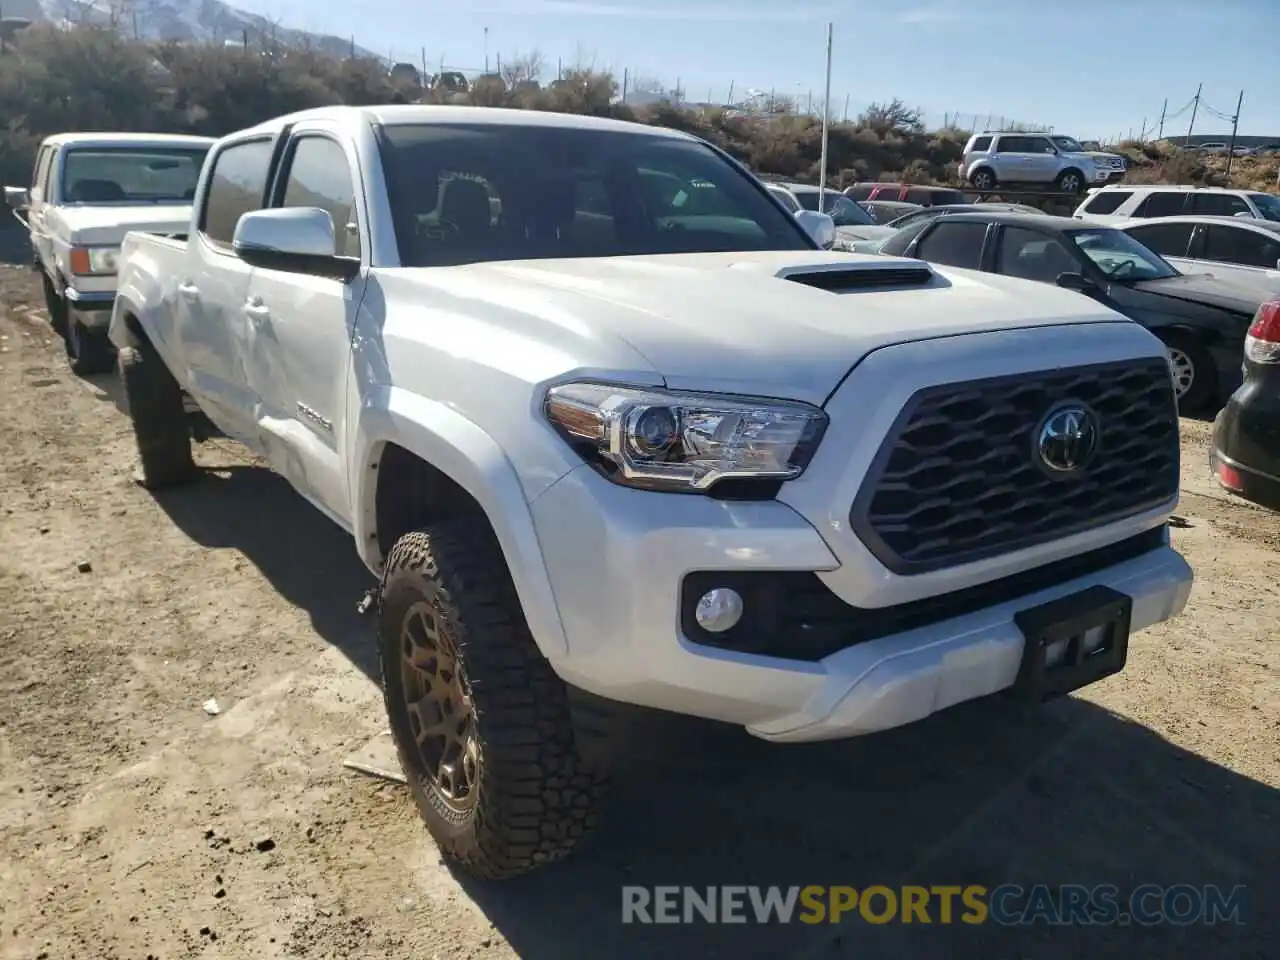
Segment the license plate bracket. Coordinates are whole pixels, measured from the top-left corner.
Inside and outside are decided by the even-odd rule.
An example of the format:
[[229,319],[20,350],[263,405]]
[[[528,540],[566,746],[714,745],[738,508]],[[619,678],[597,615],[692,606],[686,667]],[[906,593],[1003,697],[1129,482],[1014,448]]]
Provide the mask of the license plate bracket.
[[[1123,670],[1126,663],[1132,613],[1132,598],[1109,587],[1098,585],[1015,613],[1014,620],[1025,640],[1018,676],[1011,691],[1017,699],[1038,703],[1064,695]],[[1049,663],[1049,651],[1064,649],[1060,662]]]

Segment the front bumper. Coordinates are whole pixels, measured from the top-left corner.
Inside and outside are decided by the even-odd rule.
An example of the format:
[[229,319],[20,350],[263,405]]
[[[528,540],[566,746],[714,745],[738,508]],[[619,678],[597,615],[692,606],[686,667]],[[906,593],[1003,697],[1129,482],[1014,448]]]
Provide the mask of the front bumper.
[[68,286],[62,291],[70,308],[75,311],[77,318],[82,325],[90,329],[100,329],[105,331],[109,325],[116,294],[114,290],[106,291],[84,291]]
[[[1170,545],[1164,523],[1171,505],[1046,544],[928,573],[896,576],[884,567],[849,528],[848,509],[871,460],[908,395],[940,371],[961,368],[974,377],[1036,368],[1046,354],[1066,367],[1115,356],[1149,357],[1155,341],[1136,324],[1099,324],[986,335],[922,341],[880,351],[864,360],[827,406],[832,427],[807,472],[772,501],[743,502],[639,491],[615,486],[586,466],[574,469],[532,502],[531,512],[568,642],[568,654],[552,661],[564,680],[605,698],[738,724],[762,739],[793,742],[856,736],[916,721],[947,707],[1004,690],[1014,684],[1025,640],[1013,619],[1019,611],[1100,584],[1131,596],[1133,631],[1176,616],[1186,604],[1194,575]],[[693,573],[704,586],[716,577],[809,575],[829,591],[826,603],[851,618],[937,601],[938,614],[822,648],[713,646],[688,627],[686,581]],[[1003,584],[1007,588],[972,603],[973,591]],[[1140,553],[1122,553],[1122,545],[1146,537]],[[1068,565],[1086,553],[1098,559],[1083,568]],[[965,593],[971,602],[947,604]]]

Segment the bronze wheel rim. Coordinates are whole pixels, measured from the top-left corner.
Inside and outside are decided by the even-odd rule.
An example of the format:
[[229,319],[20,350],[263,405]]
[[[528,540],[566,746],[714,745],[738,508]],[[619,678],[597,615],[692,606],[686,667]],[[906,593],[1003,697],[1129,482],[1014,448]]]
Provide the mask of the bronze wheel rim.
[[410,729],[422,772],[445,804],[460,812],[470,809],[475,803],[479,769],[479,752],[474,723],[474,706],[458,655],[455,637],[451,626],[437,604],[425,600],[408,607],[401,625],[401,666],[404,698]]

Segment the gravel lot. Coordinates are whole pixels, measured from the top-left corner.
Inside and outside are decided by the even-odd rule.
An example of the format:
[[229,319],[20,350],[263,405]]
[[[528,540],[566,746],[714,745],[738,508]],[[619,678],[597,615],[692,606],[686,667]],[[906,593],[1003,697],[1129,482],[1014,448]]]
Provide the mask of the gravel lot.
[[[580,958],[721,957],[1195,958],[1275,956],[1280,834],[1280,518],[1225,498],[1205,475],[1206,424],[1184,422],[1184,526],[1172,534],[1198,574],[1189,609],[1179,620],[1136,636],[1125,673],[1027,716],[995,702],[969,705],[904,730],[860,741],[775,748],[730,729],[668,717],[641,717],[606,827],[578,857],[540,875],[492,887],[457,878],[441,863],[402,787],[351,773],[341,762],[383,729],[368,623],[355,610],[369,579],[344,535],[228,440],[201,443],[198,456],[209,477],[196,487],[153,497],[130,483],[134,446],[113,378],[73,378],[43,318],[30,271],[0,266],[0,958],[477,957]],[[921,884],[1005,882],[1249,884],[1255,907],[1248,927],[1011,928],[948,926],[622,926],[621,884]],[[222,708],[215,718],[201,708],[213,696]]]

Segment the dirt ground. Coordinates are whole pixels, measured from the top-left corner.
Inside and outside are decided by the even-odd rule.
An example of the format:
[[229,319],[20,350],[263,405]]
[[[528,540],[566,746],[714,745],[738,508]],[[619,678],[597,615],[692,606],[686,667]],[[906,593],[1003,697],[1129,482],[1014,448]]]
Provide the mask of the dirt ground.
[[[534,958],[750,957],[1183,958],[1275,956],[1280,832],[1280,517],[1226,499],[1205,476],[1206,424],[1184,423],[1185,525],[1172,534],[1198,574],[1190,606],[1182,618],[1134,637],[1126,672],[1027,716],[998,703],[971,704],[887,735],[834,744],[777,748],[714,725],[657,716],[640,725],[603,830],[576,858],[533,877],[491,886],[456,877],[440,861],[403,788],[343,769],[342,760],[384,729],[368,623],[355,609],[370,581],[343,534],[225,439],[199,445],[209,477],[196,487],[154,497],[130,483],[134,447],[113,379],[72,377],[40,310],[31,273],[0,266],[0,959],[21,958]],[[1253,906],[1248,926],[1085,928],[869,925],[857,919],[838,926],[623,926],[620,885],[1005,883],[1248,884]],[[222,711],[212,718],[201,706],[213,697]]]

